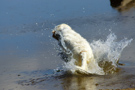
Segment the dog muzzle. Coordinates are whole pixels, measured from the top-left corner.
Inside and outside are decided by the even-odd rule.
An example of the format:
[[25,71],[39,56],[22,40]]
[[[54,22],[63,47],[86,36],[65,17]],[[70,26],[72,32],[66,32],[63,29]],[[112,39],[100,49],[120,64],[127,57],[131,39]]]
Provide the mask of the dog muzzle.
[[61,39],[60,38],[60,35],[55,33],[57,32],[56,31],[52,31],[53,35],[51,36],[57,40]]

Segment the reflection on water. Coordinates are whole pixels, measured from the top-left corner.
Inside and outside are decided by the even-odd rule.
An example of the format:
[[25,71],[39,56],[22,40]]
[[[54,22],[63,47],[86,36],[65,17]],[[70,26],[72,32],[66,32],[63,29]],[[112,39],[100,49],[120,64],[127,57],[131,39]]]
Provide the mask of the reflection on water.
[[94,79],[96,78],[91,77],[77,76],[76,77],[74,76],[66,78],[63,79],[63,86],[64,90],[96,90],[96,85],[97,85],[99,84],[95,84],[95,83]]
[[[53,88],[51,86],[51,88],[47,86],[44,86],[45,83],[49,83],[48,84],[50,83],[50,85],[55,87],[58,86],[56,87],[61,87],[62,89],[63,90],[96,90],[96,88],[99,84],[95,82],[98,82],[94,80],[97,79],[95,75],[73,75],[62,71],[60,72],[55,72],[55,74],[53,70],[48,70],[46,71],[36,71],[32,74],[36,77],[32,77],[29,73],[30,72],[22,73],[18,76],[21,77],[21,75],[27,75],[29,74],[32,78],[28,80],[29,79],[25,80],[24,79],[22,80],[17,81],[18,84],[24,86],[31,86],[40,85],[41,88],[42,86],[43,85],[45,89],[50,90]],[[42,74],[44,73],[45,74],[41,76],[43,77],[41,77],[37,74]],[[53,82],[55,82],[56,80],[57,84]],[[60,84],[58,83],[61,82]],[[51,84],[50,82],[51,80]]]
[[[20,80],[16,82],[21,86],[26,87],[37,87],[33,90],[37,90],[40,88],[42,90],[51,90],[55,88],[55,90],[103,90],[101,89],[106,90],[106,89],[110,90],[114,89],[114,90],[118,89],[119,90],[131,90],[129,89],[124,89],[127,88],[135,88],[135,77],[134,72],[127,71],[130,69],[130,70],[134,70],[135,68],[121,67],[122,69],[117,73],[113,75],[104,75],[100,76],[96,75],[74,75],[66,73],[62,71],[55,73],[54,74],[53,70],[42,71],[38,71],[22,73],[17,77],[23,78]],[[26,78],[28,74],[30,76],[28,77],[32,77],[28,79],[26,79]],[[45,74],[40,76],[39,74]],[[32,73],[32,75],[31,75],[28,73]],[[29,89],[24,89],[27,90]],[[135,89],[130,89],[133,90]],[[34,74],[34,78],[33,76]],[[34,89],[30,89],[32,90]]]
[[133,7],[135,8],[135,0],[110,0],[111,4],[111,6],[115,8],[120,12],[124,11],[128,11],[129,10]]

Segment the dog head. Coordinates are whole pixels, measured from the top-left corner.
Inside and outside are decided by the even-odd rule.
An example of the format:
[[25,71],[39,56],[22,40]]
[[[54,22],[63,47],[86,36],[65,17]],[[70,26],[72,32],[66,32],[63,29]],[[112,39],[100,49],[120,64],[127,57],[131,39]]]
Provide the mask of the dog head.
[[61,35],[63,35],[64,31],[69,30],[71,30],[71,27],[66,24],[61,24],[57,26],[56,26],[52,32],[54,34],[51,36],[57,40],[60,40],[61,39]]

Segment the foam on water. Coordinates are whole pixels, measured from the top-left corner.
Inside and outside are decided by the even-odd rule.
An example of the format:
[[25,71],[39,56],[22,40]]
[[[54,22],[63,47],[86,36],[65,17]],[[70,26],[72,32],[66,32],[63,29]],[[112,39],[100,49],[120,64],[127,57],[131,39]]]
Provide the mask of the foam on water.
[[[62,59],[66,61],[63,65],[63,69],[66,71],[70,71],[72,73],[76,73],[80,72],[78,73],[89,74],[95,74],[102,75],[110,73],[113,73],[117,71],[117,70],[119,59],[124,48],[130,44],[132,40],[133,39],[128,40],[127,38],[122,39],[124,40],[118,41],[117,42],[117,38],[115,34],[114,33],[110,33],[107,37],[107,39],[105,40],[100,40],[100,39],[96,41],[94,39],[90,44],[91,47],[93,51],[94,57],[96,62],[96,66],[95,66],[91,64],[89,65],[92,65],[92,69],[91,67],[87,70],[83,70],[77,66],[75,64],[75,59],[71,56],[73,56],[73,53],[71,51],[67,53],[63,51],[62,50],[61,48],[59,49],[61,57],[62,57]],[[67,47],[63,44],[64,46],[62,47],[66,47],[65,48]],[[61,43],[64,43],[62,40]]]

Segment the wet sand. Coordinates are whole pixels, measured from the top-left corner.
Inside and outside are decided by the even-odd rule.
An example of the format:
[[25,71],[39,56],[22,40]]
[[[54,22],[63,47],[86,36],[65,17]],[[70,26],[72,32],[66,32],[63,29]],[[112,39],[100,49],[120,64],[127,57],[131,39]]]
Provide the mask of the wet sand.
[[[129,10],[121,9],[125,11],[119,11],[117,7],[112,7],[109,1],[102,2],[97,0],[93,1],[86,0],[86,2],[80,0],[76,1],[71,0],[67,1],[58,0],[53,2],[48,0],[44,1],[40,1],[32,0],[28,1],[24,0],[24,1],[13,0],[12,2],[9,0],[1,0],[2,5],[0,5],[0,20],[1,18],[0,25],[0,90],[110,90],[114,89],[119,90],[135,90],[135,40],[135,8],[131,6]],[[108,34],[111,32],[115,33],[119,41],[125,37],[129,39],[132,38],[134,39],[130,45],[124,49],[121,55],[120,63],[126,64],[123,66],[119,66],[119,72],[111,75],[75,75],[65,74],[61,72],[54,73],[54,69],[61,67],[64,62],[60,58],[56,49],[57,47],[57,42],[52,38],[52,34],[51,32],[55,25],[61,24],[59,23],[66,23],[68,24],[90,42],[100,39],[105,40]],[[7,1],[10,2],[7,5]],[[76,6],[74,9],[74,4]]]

